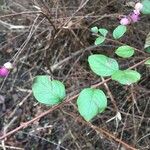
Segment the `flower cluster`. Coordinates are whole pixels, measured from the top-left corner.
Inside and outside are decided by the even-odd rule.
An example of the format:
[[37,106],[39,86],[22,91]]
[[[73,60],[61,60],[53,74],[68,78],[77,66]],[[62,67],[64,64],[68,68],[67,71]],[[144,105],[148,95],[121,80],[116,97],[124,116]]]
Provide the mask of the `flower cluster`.
[[140,12],[143,7],[142,3],[138,2],[139,3],[136,3],[134,8],[133,12],[132,12],[128,15],[122,18],[121,17],[120,24],[123,25],[128,25],[139,21],[140,17]]
[[9,72],[13,67],[13,65],[9,62],[5,63],[1,68],[0,66],[0,77],[7,77],[9,73]]

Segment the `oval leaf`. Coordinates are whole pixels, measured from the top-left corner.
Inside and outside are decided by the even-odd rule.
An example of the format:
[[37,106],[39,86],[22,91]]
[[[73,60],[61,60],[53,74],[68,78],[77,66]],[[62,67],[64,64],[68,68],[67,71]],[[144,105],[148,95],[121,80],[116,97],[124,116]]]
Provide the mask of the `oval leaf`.
[[60,81],[56,80],[50,80],[49,76],[45,75],[43,75],[35,77],[34,81],[33,82],[32,89],[34,97],[36,98],[38,102],[48,105],[53,105],[58,103],[62,101],[64,98],[66,94],[65,93],[65,88],[64,86]]
[[141,11],[143,14],[150,14],[150,0],[144,0],[142,1],[143,7]]
[[145,64],[149,66],[150,66],[150,59],[146,60],[148,61],[145,61],[144,65]]
[[115,72],[118,70],[119,70],[119,66],[116,60],[108,57],[104,55],[96,54],[92,55],[91,54],[88,58],[88,60],[91,70],[95,73],[100,76],[110,76]]
[[131,57],[134,53],[134,49],[132,47],[125,45],[127,46],[121,46],[114,52],[119,56],[124,58],[128,58]]
[[101,36],[100,35],[97,39],[96,37],[95,44],[95,45],[99,45],[103,43],[105,41],[105,37]]
[[129,85],[138,81],[139,79],[140,81],[141,76],[137,71],[131,70],[125,70],[123,71],[119,70],[117,71],[113,74],[111,78],[112,78],[112,80],[118,81],[120,83],[124,85]]
[[145,41],[144,48],[146,52],[150,53],[150,31],[147,36]]
[[83,90],[82,90],[79,95],[77,100],[78,110],[81,116],[87,121],[89,121],[99,113],[103,112],[107,106],[107,99],[103,91],[102,91],[98,89],[87,88]]
[[127,29],[125,25],[120,25],[116,27],[113,32],[113,37],[116,39],[118,39],[122,37],[126,31]]
[[98,31],[99,31],[99,33],[105,37],[106,37],[107,33],[108,35],[108,30],[104,28],[100,28]]
[[91,30],[93,33],[98,33],[98,27],[92,27]]

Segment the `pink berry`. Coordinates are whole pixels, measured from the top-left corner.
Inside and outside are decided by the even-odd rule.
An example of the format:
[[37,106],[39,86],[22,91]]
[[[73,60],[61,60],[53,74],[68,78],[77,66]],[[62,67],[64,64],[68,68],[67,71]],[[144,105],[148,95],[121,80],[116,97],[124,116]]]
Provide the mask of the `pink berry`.
[[8,69],[8,70],[13,69],[13,64],[9,62],[6,62],[3,66]]
[[142,3],[138,2],[139,3],[136,3],[134,8],[136,8],[134,9],[140,11],[143,7]]
[[138,10],[133,10],[134,14],[139,15],[140,15],[140,11]]
[[129,22],[128,18],[124,17],[126,18],[122,18],[120,21],[121,26],[122,25],[126,25],[130,24],[130,20]]
[[5,77],[9,74],[9,70],[4,67],[1,67],[0,70],[0,77]]

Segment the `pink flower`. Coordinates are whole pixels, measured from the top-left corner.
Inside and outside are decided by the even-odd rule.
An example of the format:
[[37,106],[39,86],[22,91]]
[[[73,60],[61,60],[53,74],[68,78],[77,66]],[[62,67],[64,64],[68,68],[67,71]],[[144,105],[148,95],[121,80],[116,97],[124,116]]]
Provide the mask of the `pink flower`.
[[126,25],[130,24],[130,20],[126,17],[125,17],[121,19],[120,22],[121,25]]
[[131,12],[133,13],[129,14],[129,16],[132,22],[134,23],[139,21],[140,17],[139,18],[139,13]]
[[123,17],[122,19],[121,17],[120,24],[123,25],[128,25],[139,21],[140,19],[140,12],[143,7],[144,6],[140,3],[136,3],[135,8],[133,11],[134,12],[132,12],[128,15]]
[[3,67],[0,68],[0,77],[5,77],[9,74],[9,70],[3,66]]

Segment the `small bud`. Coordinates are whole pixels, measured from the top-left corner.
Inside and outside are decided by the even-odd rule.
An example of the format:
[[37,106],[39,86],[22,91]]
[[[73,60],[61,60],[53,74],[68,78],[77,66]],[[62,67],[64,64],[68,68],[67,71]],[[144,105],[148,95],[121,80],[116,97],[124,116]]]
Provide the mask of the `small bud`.
[[126,25],[130,24],[130,20],[129,22],[128,18],[124,17],[126,18],[122,18],[120,21],[121,26],[122,25]]
[[4,64],[4,67],[8,69],[9,70],[13,68],[13,67],[12,63],[8,62]]
[[134,8],[136,9],[134,10],[140,11],[143,7],[142,3],[138,2],[139,3],[136,3]]
[[3,67],[1,67],[0,70],[0,77],[5,77],[9,74],[9,70],[7,68]]
[[140,11],[138,10],[133,10],[134,14],[139,15],[140,15]]

